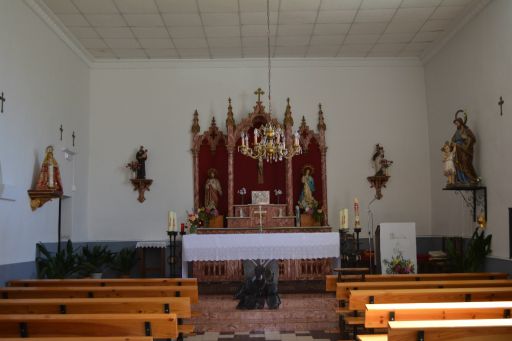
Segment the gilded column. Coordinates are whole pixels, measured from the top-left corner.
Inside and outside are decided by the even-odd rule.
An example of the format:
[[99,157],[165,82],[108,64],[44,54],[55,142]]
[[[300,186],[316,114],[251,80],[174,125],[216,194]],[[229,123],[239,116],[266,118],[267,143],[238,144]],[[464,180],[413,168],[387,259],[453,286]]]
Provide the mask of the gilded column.
[[[287,214],[290,216],[294,216],[293,193],[293,170],[292,166],[293,164],[292,159],[287,159],[285,164],[286,168],[286,192]],[[284,123],[286,144],[289,149],[293,144],[293,130],[292,132],[294,122],[293,121],[290,103],[290,99],[287,97],[287,104],[285,114]]]
[[228,209],[227,216],[234,216],[234,166],[234,153],[236,146],[235,131],[236,126],[232,110],[231,99],[230,97],[228,100],[228,110],[226,122],[227,132],[227,140],[228,162]]
[[326,156],[327,148],[325,138],[326,125],[325,123],[321,104],[319,104],[319,114],[318,123],[317,127],[319,132],[319,144],[321,156],[322,178],[322,189],[323,197],[322,199],[324,207],[324,211],[325,215],[324,217],[325,221],[324,220],[324,225],[328,226],[328,203],[327,188],[326,161]]

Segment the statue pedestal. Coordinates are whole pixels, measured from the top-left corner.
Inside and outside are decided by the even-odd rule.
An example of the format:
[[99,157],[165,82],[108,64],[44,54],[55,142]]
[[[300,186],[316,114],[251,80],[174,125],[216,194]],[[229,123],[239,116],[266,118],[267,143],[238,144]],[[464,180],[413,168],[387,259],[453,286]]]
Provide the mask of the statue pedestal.
[[320,221],[315,221],[315,220],[311,214],[301,214],[300,217],[300,226],[303,227],[317,226],[321,226]]

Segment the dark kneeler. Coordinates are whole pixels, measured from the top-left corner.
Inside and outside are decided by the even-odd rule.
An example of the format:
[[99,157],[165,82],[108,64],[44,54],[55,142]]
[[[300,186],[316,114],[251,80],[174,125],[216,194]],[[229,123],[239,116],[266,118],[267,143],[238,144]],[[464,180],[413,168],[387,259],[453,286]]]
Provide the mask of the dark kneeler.
[[245,272],[249,275],[245,282],[235,295],[235,299],[240,299],[238,306],[237,304],[237,309],[263,309],[266,303],[269,309],[278,309],[281,302],[278,292],[277,279],[268,261],[262,264],[251,261],[254,266],[254,274],[250,277],[250,271]]

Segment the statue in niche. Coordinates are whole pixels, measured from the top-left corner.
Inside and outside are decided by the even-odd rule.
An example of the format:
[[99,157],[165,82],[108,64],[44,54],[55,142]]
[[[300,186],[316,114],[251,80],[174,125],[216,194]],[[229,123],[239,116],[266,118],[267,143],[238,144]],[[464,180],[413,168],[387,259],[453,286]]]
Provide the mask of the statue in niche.
[[[476,139],[472,131],[467,126],[467,115],[464,110],[458,110],[455,115],[454,123],[456,127],[456,130],[452,137],[451,141],[454,151],[454,164],[456,173],[455,176],[455,185],[475,185],[479,183],[480,179],[477,175],[473,165],[474,144],[476,143]],[[464,116],[464,118],[458,117],[461,112]]]
[[148,155],[148,151],[146,148],[145,150],[143,146],[140,146],[140,148],[136,154],[136,159],[138,163],[136,180],[137,179],[146,179],[145,163],[147,159]]
[[220,182],[217,178],[217,170],[211,167],[208,171],[208,178],[205,184],[205,200],[204,204],[206,209],[209,210],[217,209],[220,196],[222,195],[222,188]]
[[375,170],[375,175],[373,176],[389,176],[388,170],[389,168],[393,163],[393,161],[385,159],[385,155],[383,146],[380,144],[376,144],[375,149],[375,151],[372,157],[373,166]]
[[58,192],[62,192],[62,186],[59,168],[58,164],[53,155],[53,146],[47,146],[45,153],[45,158],[41,166],[40,172],[36,186],[36,190],[54,190]]
[[319,202],[314,198],[313,194],[315,190],[315,185],[314,180],[312,176],[314,170],[311,165],[305,165],[302,170],[302,174],[301,181],[303,188],[299,198],[299,207],[305,211],[308,211],[317,207]]

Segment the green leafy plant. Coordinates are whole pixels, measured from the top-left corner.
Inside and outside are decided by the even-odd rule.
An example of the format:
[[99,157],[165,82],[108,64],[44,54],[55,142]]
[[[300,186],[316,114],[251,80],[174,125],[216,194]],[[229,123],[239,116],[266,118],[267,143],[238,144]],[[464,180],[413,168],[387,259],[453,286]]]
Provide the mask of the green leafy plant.
[[123,276],[128,276],[133,268],[138,262],[138,258],[136,254],[136,249],[128,247],[122,249],[114,255],[113,259],[109,267],[114,271]]
[[45,245],[40,242],[35,245],[39,255],[36,258],[36,263],[37,273],[39,278],[56,279],[70,278],[78,272],[78,258],[72,244],[71,240],[68,240],[65,248],[53,254],[47,249]]
[[94,273],[101,273],[105,267],[110,265],[113,259],[113,255],[111,251],[104,245],[96,245],[91,248],[87,245],[82,247],[81,254],[78,256],[80,273],[83,276],[89,276]]
[[485,236],[485,230],[477,227],[468,243],[463,249],[461,253],[457,252],[455,245],[451,240],[447,240],[447,252],[449,264],[453,272],[475,272],[480,271],[485,261],[487,255],[488,255],[492,252],[491,247],[492,235]]

